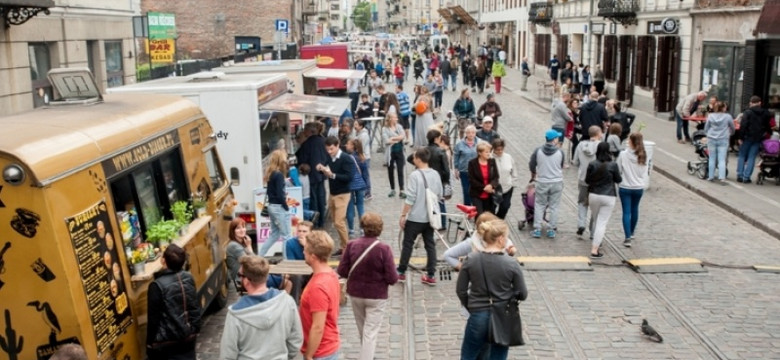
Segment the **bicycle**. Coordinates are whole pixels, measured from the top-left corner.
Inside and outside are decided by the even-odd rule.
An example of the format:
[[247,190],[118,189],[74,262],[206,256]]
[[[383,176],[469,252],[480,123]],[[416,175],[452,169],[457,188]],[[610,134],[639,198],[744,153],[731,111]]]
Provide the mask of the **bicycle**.
[[[447,226],[443,231],[440,229],[434,231],[434,242],[439,241],[449,250],[451,244],[454,245],[469,238],[475,231],[472,221],[477,216],[476,207],[457,203],[456,207],[462,213],[441,213],[448,221]],[[398,238],[398,245],[399,251],[403,249],[404,230],[400,228]],[[414,241],[413,249],[420,248],[421,234]],[[450,235],[454,233],[454,237]]]
[[461,116],[456,116],[456,120],[454,122],[452,118],[454,114],[451,110],[446,114],[447,120],[443,123],[445,123],[444,134],[449,136],[453,143],[459,139],[463,138],[465,129],[469,125],[473,125],[477,126],[477,122],[474,116],[467,117]]

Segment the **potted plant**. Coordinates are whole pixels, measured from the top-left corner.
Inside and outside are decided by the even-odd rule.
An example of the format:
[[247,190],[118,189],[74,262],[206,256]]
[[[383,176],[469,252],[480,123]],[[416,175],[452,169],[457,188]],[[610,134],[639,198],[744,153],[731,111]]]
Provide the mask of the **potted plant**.
[[206,201],[200,198],[193,198],[192,201],[192,207],[196,217],[201,217],[205,215],[206,213]]
[[129,258],[130,262],[133,266],[134,274],[139,276],[145,272],[145,263],[148,258],[148,252],[144,249],[137,249],[132,251],[130,259]]
[[177,237],[180,226],[176,220],[162,220],[149,228],[146,233],[146,240],[151,243],[155,244],[158,246],[165,246],[169,245],[171,240]]
[[193,215],[192,206],[188,202],[184,201],[176,201],[171,207],[171,212],[173,215],[173,220],[177,222],[179,226],[179,228],[186,232],[186,229],[192,220]]

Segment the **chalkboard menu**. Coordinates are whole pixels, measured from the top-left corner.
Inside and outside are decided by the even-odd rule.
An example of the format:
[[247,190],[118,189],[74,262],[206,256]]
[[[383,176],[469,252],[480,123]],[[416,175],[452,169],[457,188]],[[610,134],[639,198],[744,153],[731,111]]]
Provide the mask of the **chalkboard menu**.
[[78,266],[80,271],[99,354],[105,352],[119,336],[132,322],[127,294],[124,288],[123,274],[119,262],[115,234],[112,229],[106,204],[103,200],[79,214],[65,219],[71,238]]

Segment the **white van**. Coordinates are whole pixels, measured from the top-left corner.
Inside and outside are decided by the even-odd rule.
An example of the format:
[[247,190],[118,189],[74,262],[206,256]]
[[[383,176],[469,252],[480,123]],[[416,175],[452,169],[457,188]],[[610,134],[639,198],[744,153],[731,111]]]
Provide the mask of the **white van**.
[[428,40],[428,45],[431,49],[435,49],[437,45],[439,46],[440,50],[447,49],[450,45],[450,43],[448,35],[431,35]]
[[184,77],[172,77],[109,89],[108,93],[144,93],[180,95],[199,105],[212,124],[223,166],[227,171],[234,195],[238,203],[235,209],[236,216],[246,220],[248,233],[255,237],[257,228],[256,206],[254,199],[254,190],[263,186],[263,159],[283,143],[289,154],[294,154],[297,145],[292,138],[307,120],[307,116],[322,116],[339,118],[350,105],[350,99],[296,94],[289,93],[288,86],[289,77],[283,73],[253,74],[226,74],[219,72],[203,72]]

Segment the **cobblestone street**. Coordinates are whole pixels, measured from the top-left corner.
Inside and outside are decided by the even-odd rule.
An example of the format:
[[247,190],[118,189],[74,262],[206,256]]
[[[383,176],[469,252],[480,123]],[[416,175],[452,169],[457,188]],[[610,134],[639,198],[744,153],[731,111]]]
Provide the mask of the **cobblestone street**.
[[[690,146],[665,143],[673,138],[669,122],[646,114],[638,114],[635,129],[643,122],[645,139],[657,143],[650,186],[642,198],[639,223],[633,248],[622,247],[621,208],[617,203],[608,226],[603,259],[593,261],[587,271],[523,271],[530,295],[520,306],[526,346],[511,348],[509,359],[780,359],[780,311],[778,274],[756,272],[751,265],[780,265],[780,240],[755,225],[749,214],[765,212],[780,190],[772,184],[755,190],[733,184],[726,187],[684,182],[689,177],[675,159],[692,158]],[[502,109],[499,134],[507,140],[506,152],[513,156],[520,173],[508,219],[519,256],[587,256],[591,242],[576,237],[577,168],[564,169],[565,184],[556,239],[531,239],[527,230],[519,231],[516,224],[525,217],[520,195],[530,177],[528,159],[533,150],[544,143],[543,132],[551,127],[547,102],[535,99],[535,90],[519,93],[520,72],[509,68],[502,93],[496,98]],[[405,283],[391,287],[391,299],[377,351],[377,359],[458,359],[465,321],[455,294],[456,273],[432,287],[420,284],[420,273],[412,272]],[[398,220],[403,200],[387,197],[389,186],[381,154],[372,153],[371,172],[374,199],[366,203],[366,210],[384,214],[385,226],[381,239],[391,246],[398,258]],[[689,257],[703,261],[704,273],[638,273],[623,264],[627,259]],[[198,347],[199,360],[218,359],[220,338],[226,309],[206,317]],[[357,359],[360,344],[350,305],[340,309],[341,359]],[[639,326],[645,318],[664,336],[663,344],[643,338]],[[742,200],[736,205],[744,215],[738,215],[727,206],[713,204],[706,196],[728,203],[730,199],[770,198],[769,202]],[[440,119],[453,104],[459,92],[446,91]],[[461,190],[456,184],[454,197],[446,204],[451,211],[460,200]],[[477,107],[485,101],[484,94],[472,96]],[[424,256],[424,249],[416,249],[413,256]],[[446,247],[437,243],[439,258]],[[406,91],[411,93],[412,83],[406,82]],[[406,174],[413,169],[407,163]]]

